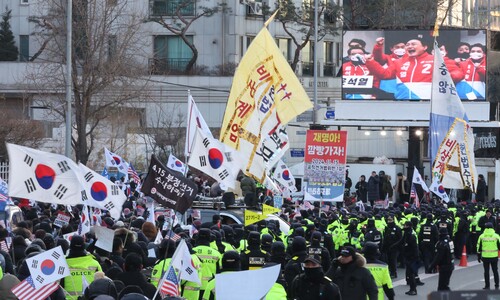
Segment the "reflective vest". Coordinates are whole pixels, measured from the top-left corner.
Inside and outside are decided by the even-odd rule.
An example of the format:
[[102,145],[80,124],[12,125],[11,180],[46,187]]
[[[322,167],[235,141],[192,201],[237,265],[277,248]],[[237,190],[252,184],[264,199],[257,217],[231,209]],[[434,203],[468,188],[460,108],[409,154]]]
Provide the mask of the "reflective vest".
[[3,271],[1,267],[0,268],[0,281],[3,277]]
[[[195,282],[183,280],[181,281],[182,291],[182,297],[183,297],[189,300],[194,299],[194,300],[198,300],[201,288],[201,287],[202,286]],[[192,261],[194,266],[198,272],[199,277],[201,282],[202,273],[201,275],[201,262],[195,253],[191,255]]]
[[208,246],[202,245],[193,248],[201,262],[202,284],[202,290],[206,290],[207,285],[210,280],[215,276],[218,261],[221,260],[222,256],[218,251]]
[[71,300],[76,300],[79,296],[83,295],[83,283],[82,276],[85,276],[86,281],[90,284],[94,281],[94,274],[99,271],[103,271],[101,267],[97,260],[91,255],[82,256],[82,257],[66,258],[70,271],[70,276],[64,278],[64,288],[69,294],[66,299]]
[[286,291],[282,285],[278,283],[274,283],[274,284],[266,295],[265,300],[285,300],[287,299],[287,295]]
[[156,287],[158,287],[158,285],[165,271],[166,272],[167,271],[169,267],[171,262],[171,258],[166,258],[166,259],[158,261],[153,268],[151,275],[151,283]]
[[500,241],[500,237],[495,233],[494,229],[490,228],[485,228],[484,233],[479,236],[477,247],[477,252],[481,251],[481,256],[484,258],[498,258],[498,242]]
[[389,271],[388,267],[389,266],[385,264],[373,263],[367,263],[365,266],[371,273],[375,280],[376,284],[378,288],[378,299],[380,300],[384,300],[385,296],[383,286],[386,285],[390,289],[394,288],[393,287],[392,282]]

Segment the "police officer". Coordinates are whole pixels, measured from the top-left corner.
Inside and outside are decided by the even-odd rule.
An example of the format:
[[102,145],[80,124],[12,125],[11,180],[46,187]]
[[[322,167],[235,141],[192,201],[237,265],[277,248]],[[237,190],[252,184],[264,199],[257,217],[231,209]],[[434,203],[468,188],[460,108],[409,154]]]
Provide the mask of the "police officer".
[[369,219],[367,222],[366,232],[364,236],[365,243],[366,242],[371,242],[375,243],[378,247],[382,247],[382,233],[376,228],[374,219]]
[[240,253],[241,259],[241,270],[254,270],[262,268],[266,262],[270,261],[270,255],[266,252],[261,249],[260,233],[255,231],[251,231],[248,236],[248,248]]
[[321,246],[321,242],[322,236],[321,232],[317,231],[316,231],[312,233],[312,234],[310,242],[310,245],[308,249],[308,255],[311,256],[317,255],[320,259],[323,270],[328,270],[330,267],[331,262],[330,257],[329,251],[324,247]]
[[217,268],[217,264],[222,256],[219,251],[214,249],[210,247],[211,231],[203,227],[198,234],[197,246],[193,248],[193,250],[201,261],[202,285],[200,295],[203,295],[203,293],[206,289],[208,282],[215,276]]
[[396,224],[393,217],[391,216],[387,218],[387,226],[384,231],[383,239],[384,241],[383,245],[383,249],[387,256],[387,260],[389,268],[391,278],[397,278],[397,259],[399,255],[402,238],[402,232],[400,228]]
[[439,272],[438,291],[450,290],[449,286],[450,278],[454,269],[454,248],[453,243],[449,237],[447,228],[440,228],[439,233],[439,240],[436,244],[435,249],[435,254],[434,259],[428,268],[434,269],[437,265],[439,268]]
[[75,235],[72,238],[70,245],[70,250],[66,260],[69,267],[71,275],[67,277],[61,282],[61,286],[69,293],[67,299],[71,300],[75,300],[82,295],[83,288],[82,275],[83,275],[89,284],[93,282],[95,273],[102,270],[101,266],[94,256],[86,252],[85,247],[84,237]]
[[435,253],[435,247],[438,240],[438,230],[437,226],[433,222],[433,215],[430,213],[426,215],[426,222],[420,226],[420,231],[418,237],[420,249],[421,253],[422,253],[425,271],[425,273],[434,273],[434,269],[429,267],[432,261]]
[[325,276],[323,269],[322,269],[320,260],[318,256],[309,256],[304,261],[304,273],[297,276],[293,280],[289,295],[288,294],[289,299],[306,300],[326,299],[331,300],[342,299],[338,286],[333,283],[332,280]]
[[384,292],[389,300],[393,300],[395,296],[392,283],[390,276],[388,265],[378,259],[380,256],[379,246],[375,243],[371,242],[366,242],[363,249],[363,253],[367,263],[365,267],[370,271],[374,278],[378,288],[378,299],[381,300],[385,299],[384,296]]
[[493,272],[494,278],[495,286],[498,290],[499,285],[498,264],[498,251],[500,248],[500,237],[495,232],[494,227],[492,223],[488,222],[489,223],[485,223],[485,228],[483,233],[479,236],[477,245],[478,261],[479,262],[483,261],[484,274],[485,286],[483,289],[490,289],[490,277],[489,273],[490,265]]
[[[241,263],[240,256],[237,251],[228,251],[222,256],[221,261],[221,269],[222,273],[240,271],[241,269]],[[204,291],[202,299],[205,300],[212,300],[216,299],[215,296],[215,277],[208,282]]]
[[284,275],[287,286],[290,287],[294,278],[303,271],[302,264],[307,256],[307,249],[306,242],[304,238],[300,236],[296,236],[293,240],[290,248],[292,249],[292,257],[285,266]]

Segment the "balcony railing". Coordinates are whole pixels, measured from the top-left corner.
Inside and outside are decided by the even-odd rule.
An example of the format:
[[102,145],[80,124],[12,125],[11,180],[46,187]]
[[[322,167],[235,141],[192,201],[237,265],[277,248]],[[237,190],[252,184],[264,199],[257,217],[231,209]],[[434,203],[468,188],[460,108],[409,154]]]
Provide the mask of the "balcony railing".
[[325,63],[323,67],[323,76],[335,76],[335,64],[330,62],[331,63]]
[[195,7],[194,3],[187,3],[187,0],[181,0],[179,1],[154,1],[150,11],[150,15],[154,17],[165,16],[171,16],[176,15],[176,12],[179,6],[183,6],[180,10],[181,15],[186,16],[195,16]]
[[149,66],[151,74],[156,75],[179,74],[183,74],[190,59],[170,58],[150,58],[149,61]]

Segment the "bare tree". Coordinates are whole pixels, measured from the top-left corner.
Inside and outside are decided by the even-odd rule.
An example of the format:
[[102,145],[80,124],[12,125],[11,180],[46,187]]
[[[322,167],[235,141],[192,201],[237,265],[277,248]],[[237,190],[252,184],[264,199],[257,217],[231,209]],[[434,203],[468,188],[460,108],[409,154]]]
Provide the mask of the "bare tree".
[[437,16],[447,14],[452,7],[459,2],[456,0],[424,0],[420,1],[406,0],[345,0],[344,7],[341,17],[345,29],[429,29],[433,27]]
[[[99,123],[115,112],[116,107],[123,106],[133,100],[137,101],[145,92],[147,85],[146,75],[148,74],[143,62],[144,42],[140,40],[140,30],[144,17],[131,10],[130,2],[124,0],[106,1],[73,0],[73,9],[72,72],[71,76],[74,117],[72,143],[76,160],[86,164],[94,148],[96,138],[95,131]],[[51,90],[50,101],[46,97],[40,96],[41,100],[64,120],[66,107],[63,91],[66,84],[64,75],[66,56],[65,0],[49,0],[40,2],[44,10],[40,14],[32,16],[29,19],[37,24],[36,36],[40,38],[42,46],[35,56],[41,62],[53,62],[37,64],[38,69],[29,76],[28,80],[38,86],[40,94],[47,95]]]
[[186,121],[185,114],[181,112],[180,107],[175,105],[172,107],[166,108],[159,106],[155,114],[150,115],[149,120],[149,126],[145,129],[144,142],[151,151],[153,153],[162,161],[167,161],[169,154],[171,153],[181,160],[185,159],[184,155],[185,135],[186,131],[185,124]]
[[[291,39],[295,46],[294,56],[290,67],[295,71],[297,65],[299,61],[301,51],[310,41],[314,36],[314,1],[304,1],[298,7],[294,0],[279,0],[276,5],[279,10],[276,18],[281,24],[284,30]],[[340,7],[328,1],[325,2],[321,1],[318,5],[318,41],[322,40],[327,35],[338,35],[338,30],[337,21],[339,17]]]
[[194,42],[188,38],[187,33],[192,24],[203,17],[211,17],[219,12],[224,13],[229,12],[226,2],[218,3],[214,7],[197,6],[202,1],[198,0],[180,0],[172,11],[159,9],[151,19],[153,21],[161,25],[175,35],[180,37],[185,44],[191,49],[193,55],[185,67],[185,72],[190,73],[193,69],[198,58],[198,50]]
[[[42,123],[37,121],[29,120],[25,111],[25,104],[22,110],[13,110],[12,107],[7,104],[7,99],[1,96],[0,97],[0,160],[6,159],[8,155],[7,154],[6,143],[11,143],[25,146],[33,148],[38,148],[42,142],[44,135],[44,131]],[[19,102],[17,98],[15,102]]]

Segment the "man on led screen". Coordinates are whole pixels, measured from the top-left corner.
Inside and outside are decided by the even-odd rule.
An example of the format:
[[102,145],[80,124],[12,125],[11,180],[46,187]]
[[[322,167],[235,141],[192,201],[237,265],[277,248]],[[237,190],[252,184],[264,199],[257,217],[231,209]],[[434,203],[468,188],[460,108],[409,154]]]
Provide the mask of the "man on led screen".
[[[366,65],[373,75],[382,79],[396,79],[397,81],[394,97],[401,100],[406,99],[412,100],[429,99],[431,95],[432,77],[434,57],[427,52],[428,48],[428,42],[420,35],[409,40],[405,46],[405,50],[408,56],[395,61],[385,69],[374,59],[372,55],[367,55]],[[446,64],[452,78],[456,82],[462,80],[464,76],[462,71],[455,62]]]

